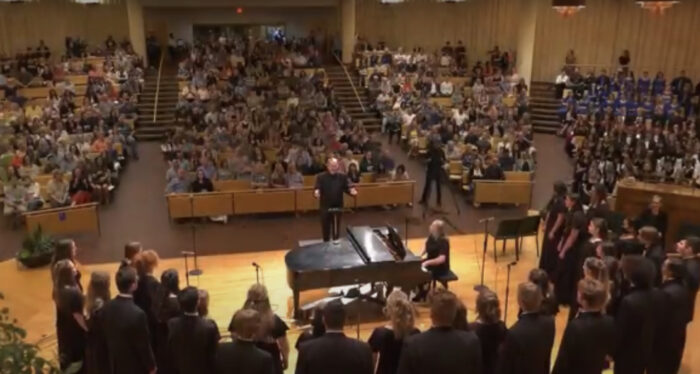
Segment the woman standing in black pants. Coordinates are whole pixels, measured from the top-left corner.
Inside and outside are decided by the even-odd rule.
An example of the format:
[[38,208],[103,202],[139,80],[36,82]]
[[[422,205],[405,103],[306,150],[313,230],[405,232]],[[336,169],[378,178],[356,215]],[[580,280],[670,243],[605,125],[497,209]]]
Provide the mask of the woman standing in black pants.
[[563,182],[559,181],[553,185],[553,194],[548,203],[545,209],[544,216],[544,237],[539,267],[547,272],[551,279],[556,269],[557,263],[557,247],[559,243],[564,226],[566,209],[564,201],[567,191],[566,185]]
[[576,268],[579,264],[579,260],[586,235],[586,218],[582,210],[578,195],[570,193],[565,199],[565,203],[567,211],[564,226],[564,230],[557,248],[558,256],[558,262],[555,279],[555,294],[559,303],[565,305],[570,305],[576,301],[571,299],[576,285],[578,272]]

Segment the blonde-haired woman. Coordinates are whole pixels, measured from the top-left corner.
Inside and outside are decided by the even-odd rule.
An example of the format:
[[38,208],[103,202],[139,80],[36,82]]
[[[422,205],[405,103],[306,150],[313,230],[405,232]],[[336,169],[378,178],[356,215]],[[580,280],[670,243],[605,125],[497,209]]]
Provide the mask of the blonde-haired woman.
[[94,271],[91,276],[87,291],[86,310],[89,318],[87,322],[88,329],[87,336],[85,368],[88,374],[109,372],[109,358],[106,339],[102,325],[104,320],[102,309],[105,304],[111,299],[110,288],[110,274],[103,271]]
[[261,349],[271,354],[274,362],[275,374],[282,374],[284,370],[288,367],[289,345],[286,333],[288,326],[272,311],[266,287],[260,284],[255,284],[249,288],[243,309],[252,309],[260,313],[262,321],[260,330],[256,338],[256,346]]
[[476,302],[477,320],[469,325],[471,331],[475,333],[481,342],[482,352],[483,374],[489,374],[495,373],[498,360],[499,349],[507,333],[507,329],[504,323],[501,319],[501,312],[500,303],[497,294],[487,288],[478,293]]
[[372,350],[375,370],[376,374],[393,374],[397,372],[400,357],[404,339],[409,336],[419,333],[419,330],[414,327],[415,319],[415,312],[413,306],[405,293],[400,290],[396,289],[388,296],[386,302],[385,313],[391,322],[389,326],[375,328],[370,337],[368,342]]

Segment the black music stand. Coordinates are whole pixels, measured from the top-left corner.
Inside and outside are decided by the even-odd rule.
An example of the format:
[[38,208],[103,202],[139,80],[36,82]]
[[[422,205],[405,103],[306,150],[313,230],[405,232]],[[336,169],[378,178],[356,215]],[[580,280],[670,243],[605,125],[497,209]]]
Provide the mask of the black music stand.
[[507,219],[499,222],[496,231],[493,235],[494,239],[493,243],[494,255],[494,261],[497,262],[497,254],[496,243],[499,239],[503,241],[502,248],[502,252],[505,253],[505,249],[507,240],[512,239],[515,241],[516,246],[515,250],[516,256],[516,261],[520,260],[519,259],[519,244],[520,230],[522,222],[522,219]]
[[[196,228],[195,219],[199,219],[194,216],[194,210],[193,206],[194,194],[191,193],[189,196],[190,204],[190,224],[191,228],[192,248],[191,252],[193,256],[194,260],[194,268],[188,272],[188,276],[199,276],[203,274],[203,270],[198,268],[197,259],[196,233]],[[187,259],[187,257],[184,258]],[[186,263],[187,266],[187,260]]]
[[473,289],[478,292],[484,289],[485,264],[486,255],[488,246],[488,237],[489,233],[488,230],[488,226],[489,222],[495,219],[494,217],[490,217],[479,220],[480,224],[482,221],[484,224],[484,229],[483,233],[484,237],[482,255],[480,284],[473,287]]
[[509,297],[510,277],[511,271],[511,267],[517,264],[517,260],[516,262],[512,262],[507,265],[507,272],[506,289],[504,313],[504,324],[506,324],[507,320],[507,316]]
[[344,210],[343,208],[328,208],[328,213],[332,215],[331,233],[331,237],[336,237],[335,233],[337,233],[337,239],[332,239],[332,243],[336,246],[340,244],[340,216]]

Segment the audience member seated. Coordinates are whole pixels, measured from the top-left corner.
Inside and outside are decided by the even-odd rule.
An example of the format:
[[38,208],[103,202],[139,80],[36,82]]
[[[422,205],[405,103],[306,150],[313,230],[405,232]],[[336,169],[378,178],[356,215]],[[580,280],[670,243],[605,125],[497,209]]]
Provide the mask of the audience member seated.
[[608,188],[608,192],[612,192],[616,181],[625,178],[633,178],[637,180],[700,186],[700,165],[692,146],[698,141],[693,119],[700,111],[700,97],[693,92],[692,82],[683,71],[667,85],[663,72],[658,72],[652,82],[648,72],[644,71],[637,80],[632,70],[624,68],[609,76],[604,68],[595,76],[593,70],[584,77],[576,71],[570,74],[562,72],[566,79],[557,77],[557,81],[563,81],[571,91],[563,97],[559,112],[562,123],[561,133],[566,139],[566,151],[574,157],[577,166],[574,176],[577,191],[584,194],[593,184],[604,183]]
[[[136,97],[143,85],[143,74],[138,57],[134,55],[128,43],[116,46],[98,59],[66,58],[59,62],[50,60],[51,53],[41,41],[39,47],[2,65],[0,84],[6,98],[0,105],[0,180],[6,183],[11,175],[21,176],[32,191],[30,201],[32,210],[96,201],[107,204],[110,200],[112,192],[118,184],[119,173],[129,159],[138,159],[137,149],[131,124],[137,115]],[[76,178],[66,185],[60,181],[64,173],[76,172]],[[37,91],[45,86],[47,97],[23,97]],[[45,190],[48,202],[40,204],[43,193],[37,193],[37,181],[39,190]],[[44,175],[61,172],[46,184]],[[24,89],[33,85],[31,92]]]

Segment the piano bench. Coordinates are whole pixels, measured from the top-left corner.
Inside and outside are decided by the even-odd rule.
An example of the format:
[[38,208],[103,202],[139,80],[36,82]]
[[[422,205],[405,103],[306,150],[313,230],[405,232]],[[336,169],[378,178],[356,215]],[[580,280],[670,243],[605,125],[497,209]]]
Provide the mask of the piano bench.
[[451,270],[448,270],[448,273],[444,275],[434,278],[431,282],[431,288],[435,290],[437,283],[439,283],[446,289],[448,289],[448,283],[451,282],[456,281],[459,279],[457,275]]

